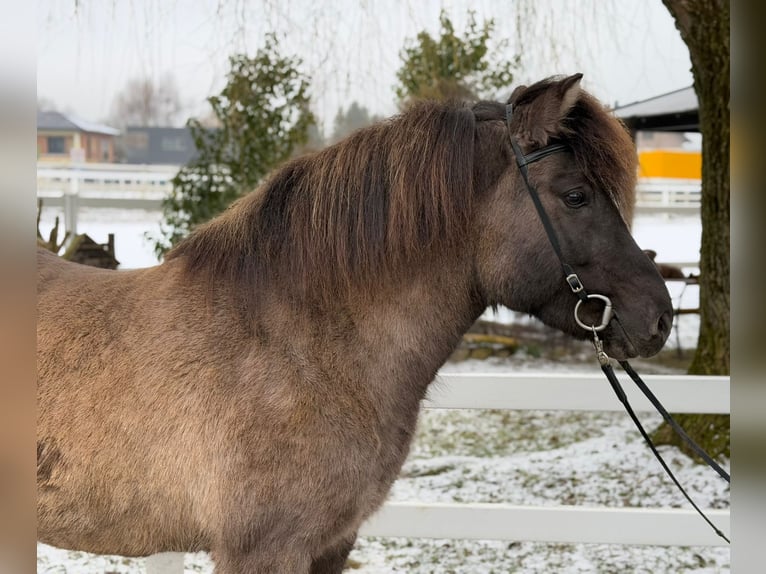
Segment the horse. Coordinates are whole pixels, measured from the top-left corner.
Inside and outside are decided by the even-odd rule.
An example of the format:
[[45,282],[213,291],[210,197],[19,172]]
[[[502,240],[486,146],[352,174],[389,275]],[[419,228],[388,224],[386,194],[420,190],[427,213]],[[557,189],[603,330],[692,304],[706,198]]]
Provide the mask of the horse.
[[[507,124],[503,102],[420,102],[321,151],[289,160],[254,190],[176,245],[156,267],[121,271],[86,268],[44,251],[38,253],[38,534],[42,543],[96,553],[142,556],[165,551],[210,551],[217,573],[340,573],[362,523],[381,506],[408,453],[421,403],[429,386],[466,331],[488,306],[504,305],[581,339],[591,337],[572,314],[577,299],[565,280],[514,158],[510,137],[526,154],[555,142],[566,147],[528,166],[528,181],[535,186],[568,261],[588,289],[608,296],[620,318],[602,331],[606,352],[618,359],[657,354],[669,334],[673,308],[662,277],[631,236],[637,156],[626,127],[580,85],[581,73],[517,87],[510,96],[513,114]],[[580,319],[598,321],[600,303],[587,301]]]
[[673,265],[662,263],[656,261],[657,252],[650,249],[645,249],[644,252],[655,264],[661,276],[666,280],[685,279],[687,278],[680,267]]

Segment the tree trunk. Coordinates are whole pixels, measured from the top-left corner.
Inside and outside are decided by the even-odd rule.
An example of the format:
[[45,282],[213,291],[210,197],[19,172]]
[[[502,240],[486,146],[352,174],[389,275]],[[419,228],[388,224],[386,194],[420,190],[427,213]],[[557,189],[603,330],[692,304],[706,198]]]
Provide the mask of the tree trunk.
[[[700,327],[698,345],[688,373],[702,375],[728,375],[730,368],[730,199],[729,191],[730,157],[730,6],[728,0],[663,0],[689,50],[695,89],[699,104],[700,131],[702,135],[702,174],[701,207],[702,233],[700,256]],[[702,415],[688,414],[675,417],[690,435],[713,456],[722,455],[729,456],[729,415]],[[654,434],[658,442],[680,445],[667,425],[663,424]]]

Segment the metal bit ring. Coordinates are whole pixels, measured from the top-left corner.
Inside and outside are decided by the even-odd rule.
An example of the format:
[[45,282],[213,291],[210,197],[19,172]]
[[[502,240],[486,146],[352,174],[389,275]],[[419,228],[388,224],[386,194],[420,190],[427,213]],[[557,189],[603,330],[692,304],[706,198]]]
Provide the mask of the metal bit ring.
[[578,313],[583,300],[578,300],[574,310],[574,315],[576,323],[582,328],[590,332],[592,331],[597,332],[604,330],[609,323],[612,317],[612,304],[610,299],[604,295],[596,294],[588,294],[586,299],[598,299],[604,302],[605,306],[602,314],[601,323],[598,325],[587,325],[580,320]]

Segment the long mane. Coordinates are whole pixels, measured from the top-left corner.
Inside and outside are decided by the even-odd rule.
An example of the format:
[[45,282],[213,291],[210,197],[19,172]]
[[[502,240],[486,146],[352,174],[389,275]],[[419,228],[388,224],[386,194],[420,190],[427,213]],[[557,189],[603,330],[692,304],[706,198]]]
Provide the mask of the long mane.
[[421,102],[400,115],[356,132],[346,139],[319,152],[292,160],[274,173],[261,187],[234,203],[224,214],[201,226],[166,255],[167,260],[184,258],[187,273],[204,275],[210,281],[232,281],[252,292],[276,280],[282,288],[303,293],[337,289],[367,283],[400,267],[403,262],[424,255],[430,250],[462,239],[470,219],[473,191],[475,116],[467,104],[456,103]]

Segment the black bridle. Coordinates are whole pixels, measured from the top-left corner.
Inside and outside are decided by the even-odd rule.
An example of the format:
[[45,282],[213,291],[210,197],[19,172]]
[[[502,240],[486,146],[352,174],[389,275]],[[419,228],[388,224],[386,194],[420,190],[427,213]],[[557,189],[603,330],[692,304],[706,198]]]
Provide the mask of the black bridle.
[[[598,294],[589,294],[573,269],[565,260],[554,228],[543,206],[536,188],[529,182],[527,166],[550,155],[570,150],[565,144],[555,143],[533,151],[525,155],[512,135],[511,126],[512,104],[507,104],[506,109],[506,120],[511,145],[524,182],[534,204],[552,247],[561,265],[566,282],[572,292],[579,298],[574,309],[574,317],[577,325],[593,334],[593,342],[601,368],[611,385],[615,393],[652,452],[670,478],[693,507],[721,538],[730,543],[729,539],[717,528],[695,503],[681,485],[660,454],[632,408],[622,387],[611,365],[609,356],[604,352],[603,343],[598,334],[614,319],[623,332],[627,335],[612,307],[611,301],[607,296]],[[724,470],[697,444],[693,441],[671,416],[627,361],[621,360],[619,364],[670,426],[692,449],[699,456],[725,480],[730,484],[730,475]],[[588,325],[579,318],[580,305],[591,299],[601,300],[604,304],[600,325]]]

